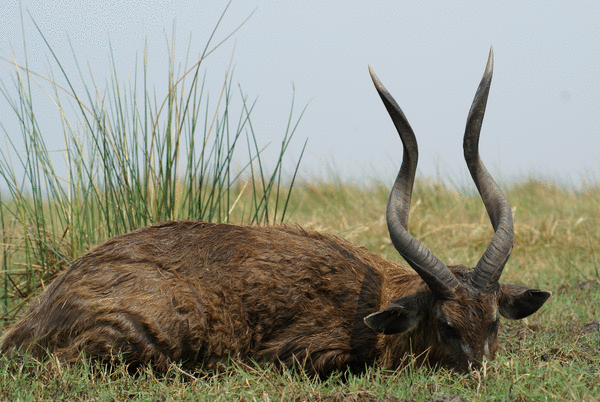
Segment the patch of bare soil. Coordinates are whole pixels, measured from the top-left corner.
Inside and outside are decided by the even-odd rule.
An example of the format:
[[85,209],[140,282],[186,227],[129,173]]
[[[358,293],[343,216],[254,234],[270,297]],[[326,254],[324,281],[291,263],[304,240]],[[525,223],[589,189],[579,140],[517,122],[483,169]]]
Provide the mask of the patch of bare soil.
[[558,288],[558,294],[569,294],[573,292],[582,291],[597,291],[600,287],[600,281],[596,280],[589,280],[581,282],[574,284],[570,284],[566,283],[562,285]]
[[593,321],[589,323],[588,323],[583,326],[583,330],[582,332],[586,334],[600,334],[600,321]]
[[[437,397],[424,402],[468,402],[468,401],[458,396],[451,394],[441,396]],[[418,402],[414,400],[404,399],[403,402]]]
[[418,401],[411,399],[400,399],[394,396],[387,395],[382,398],[377,397],[368,392],[356,392],[352,393],[341,393],[330,395],[322,395],[298,396],[293,402],[469,402],[458,396],[450,394],[436,397],[426,401]]

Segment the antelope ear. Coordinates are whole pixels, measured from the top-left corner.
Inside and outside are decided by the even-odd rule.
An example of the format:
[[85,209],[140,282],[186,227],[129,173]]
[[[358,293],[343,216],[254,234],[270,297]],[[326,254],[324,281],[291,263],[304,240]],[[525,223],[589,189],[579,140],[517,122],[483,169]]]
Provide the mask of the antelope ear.
[[364,318],[364,321],[367,326],[378,332],[388,335],[400,333],[410,330],[418,323],[420,317],[417,300],[415,295],[404,297],[392,302],[386,307],[377,312],[371,314]]
[[538,289],[532,289],[527,287],[514,285],[501,285],[499,295],[499,310],[501,315],[510,319],[522,319],[536,312],[547,300],[551,296],[551,292]]

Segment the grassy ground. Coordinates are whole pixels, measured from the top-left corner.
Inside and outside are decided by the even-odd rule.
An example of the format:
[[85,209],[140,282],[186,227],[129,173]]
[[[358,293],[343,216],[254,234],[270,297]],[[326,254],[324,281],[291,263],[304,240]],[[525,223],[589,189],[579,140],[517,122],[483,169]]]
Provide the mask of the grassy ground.
[[[81,399],[88,400],[169,400],[326,401],[365,401],[428,400],[436,396],[455,394],[469,401],[597,400],[600,393],[600,286],[599,268],[596,254],[600,247],[600,187],[592,187],[580,191],[568,190],[534,181],[510,187],[508,197],[515,213],[515,249],[502,277],[502,282],[524,284],[553,291],[553,296],[539,312],[525,320],[513,321],[503,320],[500,330],[501,347],[497,358],[470,376],[463,376],[444,370],[414,369],[410,365],[398,372],[384,372],[376,367],[361,376],[342,380],[339,375],[323,381],[303,377],[299,373],[280,372],[267,368],[233,366],[223,373],[202,378],[182,372],[175,365],[169,375],[158,377],[148,370],[132,376],[122,366],[111,371],[86,364],[67,366],[54,361],[39,363],[27,358],[19,361],[0,360],[0,397],[9,400]],[[293,213],[290,222],[340,235],[393,259],[399,259],[388,238],[383,215],[388,192],[384,185],[376,185],[368,189],[340,185],[318,183],[296,186],[291,203]],[[448,264],[461,263],[473,266],[491,238],[492,231],[481,202],[475,194],[464,195],[440,184],[420,181],[415,191],[410,225],[412,233]]]

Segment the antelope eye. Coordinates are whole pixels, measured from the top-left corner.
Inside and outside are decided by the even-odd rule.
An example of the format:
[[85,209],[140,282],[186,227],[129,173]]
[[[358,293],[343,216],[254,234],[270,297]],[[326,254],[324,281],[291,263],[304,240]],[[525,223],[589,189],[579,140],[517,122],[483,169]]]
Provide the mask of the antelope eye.
[[447,322],[445,320],[439,319],[437,321],[437,326],[440,333],[444,338],[456,338],[454,339],[460,338],[458,331]]

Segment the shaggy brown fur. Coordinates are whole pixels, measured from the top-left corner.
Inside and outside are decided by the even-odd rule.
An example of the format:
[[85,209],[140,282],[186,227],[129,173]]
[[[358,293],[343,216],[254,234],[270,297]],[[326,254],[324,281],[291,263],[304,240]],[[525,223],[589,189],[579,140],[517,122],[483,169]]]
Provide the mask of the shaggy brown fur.
[[[85,355],[109,362],[118,351],[129,364],[150,363],[158,370],[165,370],[170,362],[182,361],[186,367],[212,370],[233,357],[293,366],[299,362],[311,373],[325,375],[337,370],[361,371],[377,359],[382,359],[388,368],[398,367],[410,351],[418,355],[428,355],[428,361],[464,370],[485,355],[492,359],[496,350],[497,300],[495,295],[479,295],[476,300],[437,300],[418,275],[409,267],[391,262],[363,248],[334,236],[292,227],[247,227],[199,222],[179,221],[156,225],[116,237],[80,258],[34,301],[25,316],[6,333],[1,344],[2,354],[21,349],[43,358],[48,350],[63,361],[73,361]],[[412,329],[392,336],[379,334],[364,323],[364,318],[402,297],[409,298],[415,305]],[[438,328],[441,315],[448,318],[447,334],[440,334]],[[472,353],[465,353],[461,339],[471,348]],[[453,267],[459,276],[464,267]],[[451,344],[440,335],[450,335]]]
[[247,227],[199,222],[178,221],[161,224],[116,237],[81,258],[63,274],[34,302],[24,318],[10,329],[2,341],[2,353],[18,347],[41,357],[47,349],[63,360],[75,360],[82,354],[108,360],[118,351],[123,352],[127,363],[150,362],[159,369],[165,369],[170,361],[184,361],[186,366],[201,366],[211,370],[231,356],[294,365],[294,359],[307,363],[310,372],[323,373],[347,367],[362,368],[376,357],[376,333],[363,323],[362,319],[380,308],[383,279],[379,266],[384,270],[394,268],[393,264],[366,250],[334,237],[293,227]]

